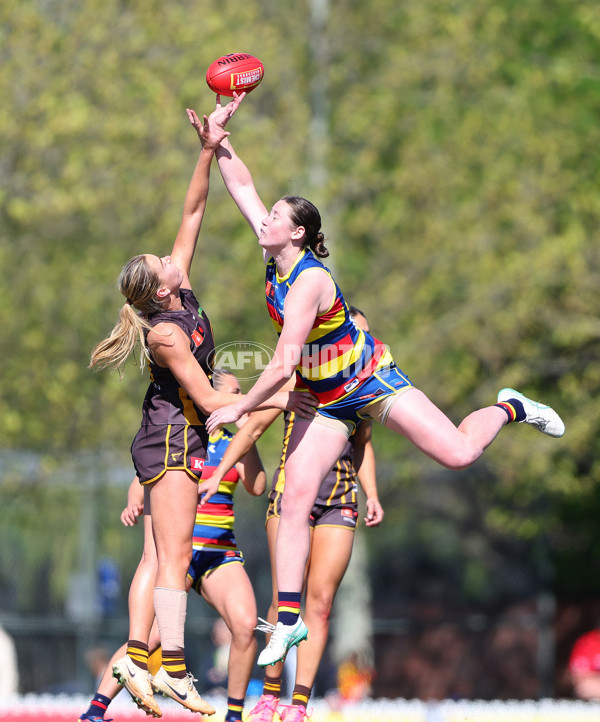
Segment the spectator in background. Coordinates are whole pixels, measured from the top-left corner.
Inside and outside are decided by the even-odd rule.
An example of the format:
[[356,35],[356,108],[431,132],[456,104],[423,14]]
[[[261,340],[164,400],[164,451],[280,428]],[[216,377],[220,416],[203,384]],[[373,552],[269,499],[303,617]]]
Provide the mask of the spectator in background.
[[375,675],[372,667],[362,662],[359,653],[353,653],[341,663],[338,669],[338,689],[342,702],[347,703],[355,703],[367,698],[371,695],[372,683]]
[[586,700],[600,700],[600,624],[597,628],[581,635],[576,641],[571,652],[569,663],[569,669],[574,691],[577,697]]
[[227,691],[228,673],[228,666],[232,636],[230,631],[223,619],[219,617],[214,622],[211,634],[211,639],[213,646],[212,654],[206,656],[203,672],[203,684],[210,695],[226,695]]
[[19,681],[17,659],[15,647],[12,637],[0,626],[0,698],[7,698],[17,694]]
[[96,687],[99,685],[109,662],[111,658],[111,655],[105,646],[99,645],[91,648],[85,653],[85,661],[94,679],[94,683]]

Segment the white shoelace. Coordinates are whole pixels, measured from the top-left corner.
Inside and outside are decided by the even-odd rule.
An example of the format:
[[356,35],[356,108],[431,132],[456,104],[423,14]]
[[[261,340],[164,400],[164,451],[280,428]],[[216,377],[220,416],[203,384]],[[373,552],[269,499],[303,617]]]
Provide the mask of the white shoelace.
[[198,680],[194,677],[192,672],[188,672],[185,678],[187,685],[190,690],[194,689],[194,683],[198,681]]
[[267,634],[271,634],[276,631],[276,626],[270,623],[266,620],[262,618],[258,617],[260,623],[254,628],[256,631],[260,631]]

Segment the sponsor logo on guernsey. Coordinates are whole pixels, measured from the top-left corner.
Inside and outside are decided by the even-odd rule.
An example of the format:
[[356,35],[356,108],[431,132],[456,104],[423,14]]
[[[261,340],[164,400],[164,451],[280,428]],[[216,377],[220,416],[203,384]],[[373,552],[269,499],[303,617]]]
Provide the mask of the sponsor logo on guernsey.
[[196,347],[200,346],[204,338],[204,334],[201,328],[199,328],[192,332],[191,337]]
[[275,289],[273,285],[270,281],[267,281],[266,288],[266,293],[267,297],[272,298],[270,299],[274,298],[275,293]]
[[356,378],[344,386],[344,390],[347,394],[359,385],[359,379]]
[[191,469],[194,471],[201,471],[203,468],[205,460],[203,458],[195,457],[191,457],[190,461],[191,463]]

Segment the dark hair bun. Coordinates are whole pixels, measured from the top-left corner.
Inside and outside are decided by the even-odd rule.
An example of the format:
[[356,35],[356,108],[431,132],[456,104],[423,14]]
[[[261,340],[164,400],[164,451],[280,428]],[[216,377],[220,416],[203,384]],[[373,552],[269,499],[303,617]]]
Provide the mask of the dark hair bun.
[[325,238],[323,233],[319,231],[313,239],[308,244],[311,249],[315,255],[319,258],[326,258],[329,256],[329,252],[325,245]]

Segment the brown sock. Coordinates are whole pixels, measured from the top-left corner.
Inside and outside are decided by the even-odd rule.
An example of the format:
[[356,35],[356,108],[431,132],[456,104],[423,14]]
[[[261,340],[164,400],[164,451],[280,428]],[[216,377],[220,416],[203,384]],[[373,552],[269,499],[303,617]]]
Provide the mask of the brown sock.
[[136,640],[129,640],[127,644],[127,649],[126,653],[138,667],[146,671],[148,670],[147,661],[148,663],[148,644]]
[[185,662],[185,658],[183,649],[179,650],[169,650],[169,651],[162,649],[162,665],[165,670],[170,676],[178,678],[184,678],[187,673]]
[[310,698],[312,689],[302,685],[296,684],[293,691],[292,701],[291,704],[293,705],[300,706],[306,708],[308,701]]
[[282,679],[279,675],[279,677],[272,678],[268,676],[265,676],[263,686],[263,695],[270,695],[279,698],[281,694],[281,689]]

